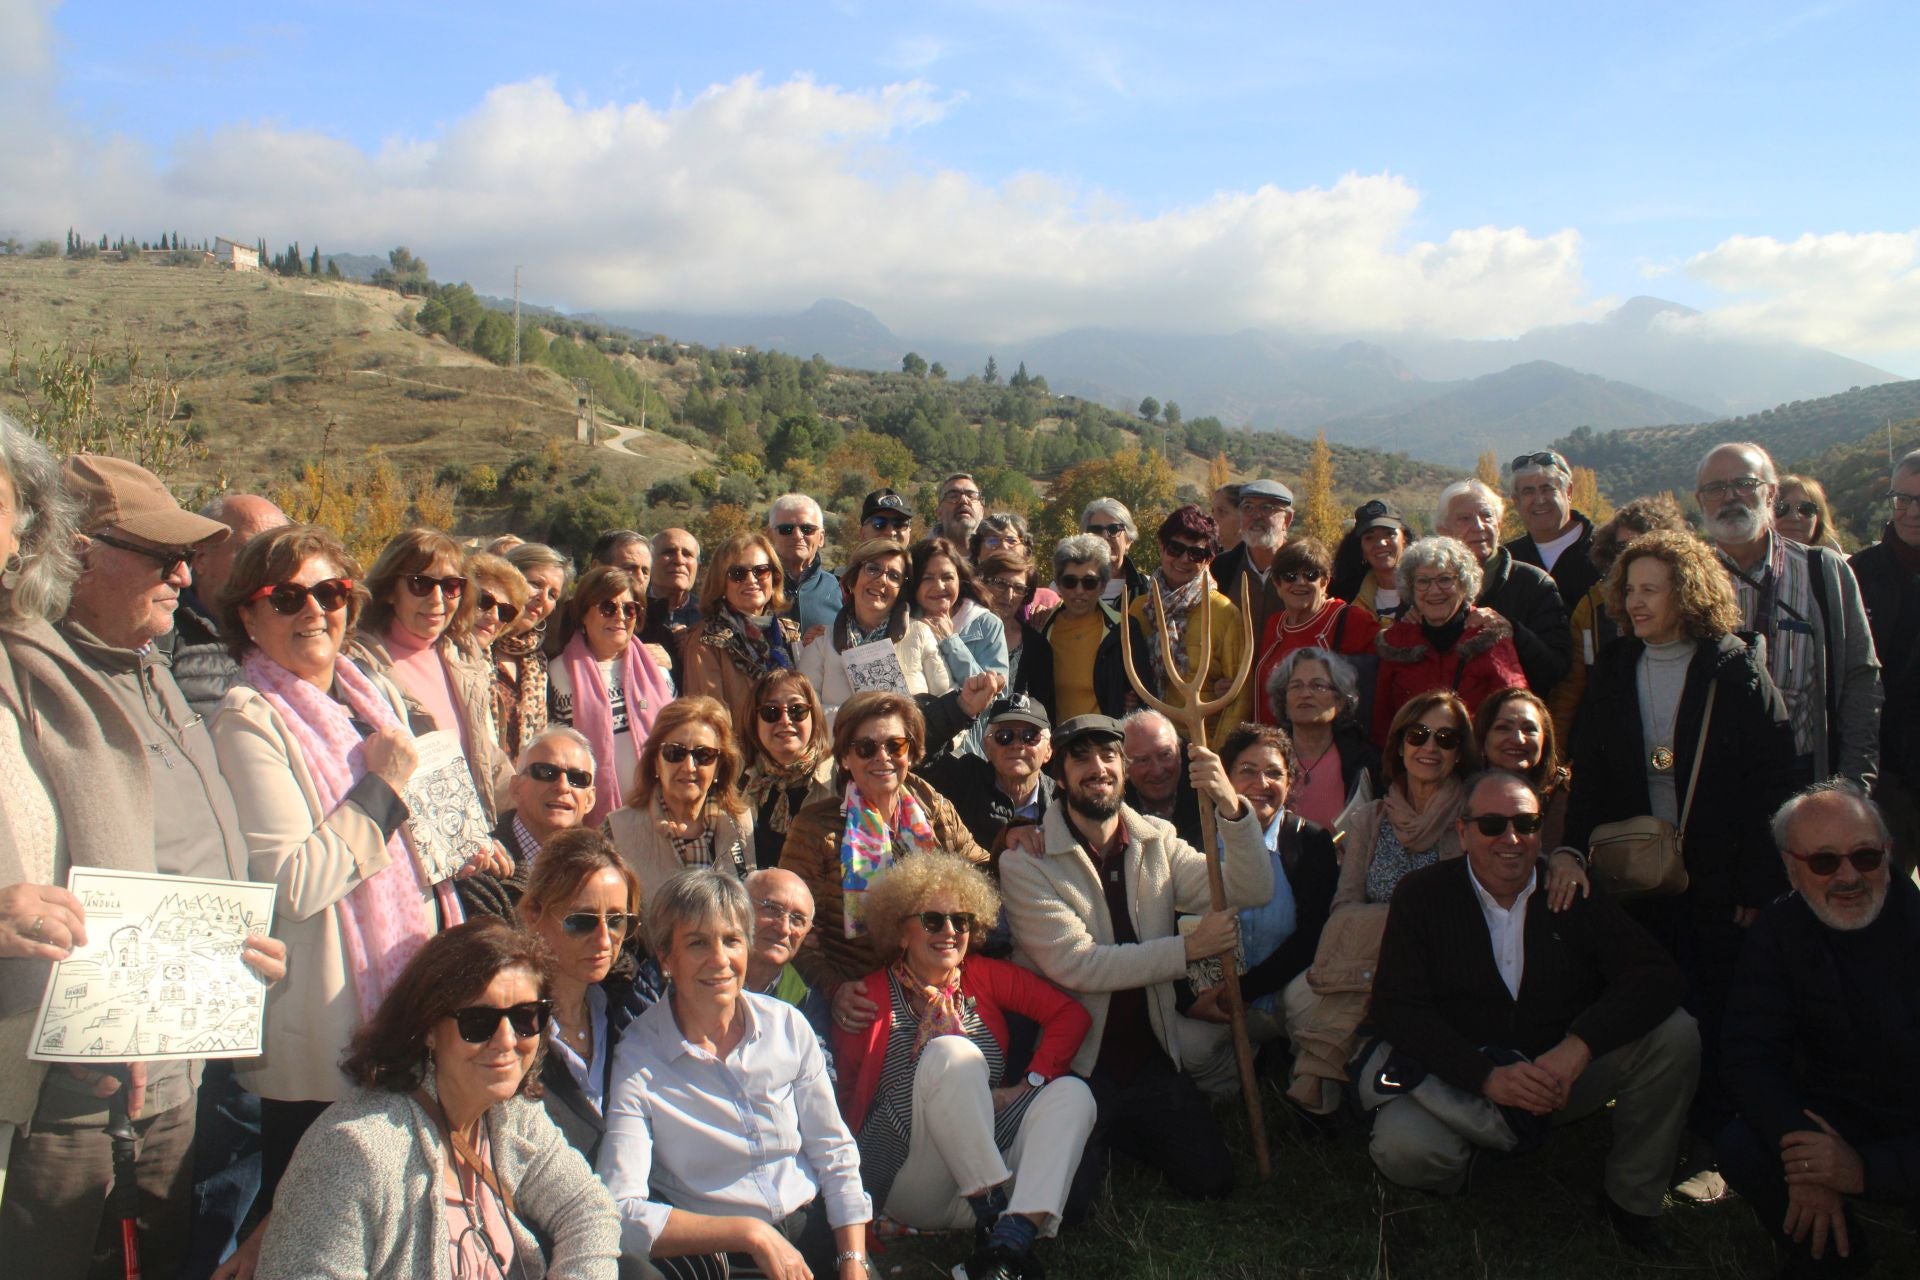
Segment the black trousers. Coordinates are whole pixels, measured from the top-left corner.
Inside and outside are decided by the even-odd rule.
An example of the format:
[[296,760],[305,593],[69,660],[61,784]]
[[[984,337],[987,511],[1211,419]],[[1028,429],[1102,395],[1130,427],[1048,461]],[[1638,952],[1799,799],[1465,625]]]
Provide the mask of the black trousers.
[[1098,1118],[1076,1176],[1064,1218],[1073,1222],[1083,1212],[1105,1177],[1110,1151],[1117,1151],[1160,1171],[1177,1193],[1192,1199],[1224,1198],[1232,1193],[1235,1179],[1232,1157],[1221,1136],[1208,1098],[1163,1055],[1155,1055],[1130,1079],[1123,1082],[1097,1069],[1087,1080],[1097,1105]]
[[[620,1259],[619,1280],[753,1280],[763,1274],[749,1254],[688,1255],[640,1260]],[[824,1201],[818,1198],[778,1223],[783,1234],[802,1255],[815,1278],[835,1276],[836,1242],[826,1216]]]
[[[1846,1277],[1865,1274],[1873,1264],[1873,1251],[1868,1231],[1860,1215],[1852,1211],[1851,1204],[1844,1210],[1851,1256],[1841,1259],[1830,1236],[1822,1260],[1811,1258],[1811,1236],[1795,1245],[1782,1229],[1788,1205],[1788,1190],[1780,1153],[1742,1119],[1736,1118],[1724,1127],[1714,1142],[1720,1170],[1731,1187],[1749,1204],[1763,1229],[1791,1259],[1789,1275]],[[1920,1199],[1905,1206],[1910,1221],[1920,1225]],[[1831,1120],[1851,1142],[1850,1126],[1843,1120]]]

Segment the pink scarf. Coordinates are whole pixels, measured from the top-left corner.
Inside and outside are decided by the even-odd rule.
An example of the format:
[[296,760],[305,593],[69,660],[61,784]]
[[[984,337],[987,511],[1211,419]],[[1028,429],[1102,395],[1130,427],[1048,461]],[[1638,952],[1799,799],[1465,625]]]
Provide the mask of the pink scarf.
[[[588,739],[596,764],[596,803],[583,825],[596,828],[611,811],[622,806],[624,793],[633,780],[617,778],[610,692],[596,660],[586,645],[584,633],[575,634],[560,655],[573,690],[572,727]],[[629,642],[620,660],[622,689],[628,723],[637,755],[643,750],[657,712],[674,696],[670,680],[660,672],[638,639]],[[603,779],[613,779],[613,785],[605,785]]]
[[[279,714],[300,750],[324,812],[336,810],[365,771],[362,739],[352,725],[350,712],[377,730],[404,727],[382,693],[349,659],[336,659],[334,683],[346,706],[253,649],[241,663],[244,677]],[[402,969],[431,935],[423,922],[419,899],[425,885],[411,852],[397,831],[388,841],[389,865],[356,886],[332,908],[337,911],[361,1021],[369,1021]]]

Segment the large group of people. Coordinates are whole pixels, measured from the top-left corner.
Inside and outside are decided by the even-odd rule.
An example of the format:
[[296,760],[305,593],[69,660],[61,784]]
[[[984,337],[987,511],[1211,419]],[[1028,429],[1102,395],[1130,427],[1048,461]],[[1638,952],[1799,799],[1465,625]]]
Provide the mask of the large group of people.
[[[945,477],[927,529],[909,496],[882,488],[833,531],[814,497],[781,495],[759,529],[704,549],[689,529],[607,530],[582,566],[545,544],[408,529],[362,567],[336,530],[291,521],[263,497],[231,493],[192,513],[134,462],[85,453],[62,459],[0,417],[0,1256],[34,1277],[119,1275],[110,1100],[135,1130],[139,1245],[146,1274],[212,1277],[867,1277],[877,1236],[951,1232],[963,1280],[1039,1277],[1041,1245],[1086,1217],[1116,1151],[1198,1200],[1234,1194],[1228,1098],[1248,1085],[1235,1022],[1304,1138],[1362,1129],[1383,1178],[1441,1195],[1469,1192],[1478,1162],[1537,1150],[1560,1122],[1609,1108],[1614,1138],[1596,1187],[1598,1214],[1632,1250],[1670,1260],[1664,1203],[1741,1196],[1778,1244],[1788,1274],[1857,1274],[1873,1259],[1865,1203],[1920,1209],[1920,1109],[1901,1101],[1920,1058],[1920,451],[1896,463],[1879,541],[1846,558],[1817,479],[1782,475],[1757,445],[1721,444],[1699,463],[1697,533],[1671,498],[1633,500],[1600,524],[1570,507],[1571,467],[1552,449],[1512,459],[1507,493],[1468,479],[1441,492],[1426,537],[1388,500],[1361,503],[1337,548],[1293,534],[1294,495],[1271,477],[1231,484],[1148,525],[1111,496],[1086,504],[1076,533],[1042,549],[1018,513],[990,511],[973,475]],[[77,867],[272,885],[273,926],[237,956],[268,990],[257,1058],[48,1066],[26,1053],[48,966],[89,942],[87,907],[64,887]],[[486,819],[429,859],[415,773],[458,752],[433,778]]]

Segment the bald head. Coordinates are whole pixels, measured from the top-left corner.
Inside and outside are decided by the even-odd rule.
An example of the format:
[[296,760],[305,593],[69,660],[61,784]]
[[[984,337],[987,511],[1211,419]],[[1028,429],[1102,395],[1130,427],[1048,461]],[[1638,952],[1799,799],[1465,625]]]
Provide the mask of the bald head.
[[748,988],[764,992],[777,981],[784,966],[789,963],[811,930],[814,913],[814,899],[806,883],[795,873],[779,868],[767,868],[751,872],[743,882],[754,913],[754,939],[748,962]]
[[[1823,925],[1839,931],[1859,930],[1873,924],[1884,906],[1890,885],[1889,859],[1892,845],[1890,832],[1878,807],[1848,780],[1837,780],[1810,786],[1789,799],[1774,815],[1770,828],[1780,850],[1790,884]],[[1870,869],[1857,866],[1856,858],[1876,863]]]
[[229,537],[196,549],[192,564],[195,595],[210,608],[226,586],[238,553],[252,537],[291,523],[285,513],[266,497],[250,494],[222,494],[202,508],[200,514],[225,525],[233,531]]

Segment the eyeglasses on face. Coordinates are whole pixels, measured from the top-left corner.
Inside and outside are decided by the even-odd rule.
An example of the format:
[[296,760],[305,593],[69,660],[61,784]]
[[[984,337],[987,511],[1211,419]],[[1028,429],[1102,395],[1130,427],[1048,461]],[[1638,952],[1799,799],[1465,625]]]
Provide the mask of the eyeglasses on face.
[[861,565],[861,576],[870,579],[883,579],[897,586],[904,582],[904,576],[899,570],[891,568],[882,560],[870,560]]
[[911,749],[911,741],[905,737],[890,737],[885,739],[869,738],[857,739],[851,743],[851,749],[855,756],[862,760],[870,760],[884,750],[889,757],[895,760],[906,759]]
[[1920,503],[1920,493],[1911,493],[1894,490],[1889,492],[1888,500],[1896,511],[1902,511]]
[[1699,486],[1697,493],[1700,498],[1724,499],[1736,493],[1744,497],[1754,496],[1767,481],[1755,476],[1742,476],[1729,480],[1712,482]]
[[669,742],[662,745],[659,754],[661,759],[671,764],[681,764],[691,757],[696,765],[701,768],[709,768],[715,765],[721,753],[718,748],[707,746],[690,746],[679,743]]
[[1810,501],[1793,502],[1785,500],[1779,500],[1774,503],[1773,512],[1776,517],[1783,518],[1796,514],[1805,519],[1813,519],[1819,515],[1818,505]]
[[1063,573],[1056,576],[1055,585],[1063,591],[1085,590],[1089,591],[1098,590],[1104,585],[1101,577],[1097,574],[1078,575]]
[[1484,836],[1497,837],[1504,833],[1510,824],[1517,834],[1524,837],[1534,835],[1540,830],[1543,820],[1542,814],[1524,812],[1512,815],[1493,813],[1463,816],[1463,820],[1473,826]]
[[820,526],[810,523],[779,523],[774,526],[775,532],[781,536],[792,536],[796,531],[805,537],[810,538],[820,531]]
[[591,770],[578,768],[566,768],[550,762],[532,762],[525,767],[525,774],[535,781],[544,784],[550,784],[564,776],[568,784],[575,789],[586,789],[594,784],[594,776]]
[[758,707],[757,714],[762,721],[768,724],[778,724],[783,718],[792,723],[798,724],[808,720],[812,714],[810,706],[802,701],[783,704],[764,704]]
[[1268,516],[1291,509],[1292,504],[1279,499],[1265,498],[1255,498],[1253,499],[1243,499],[1238,505],[1238,510],[1243,518],[1253,516]]
[[941,495],[942,501],[964,501],[977,503],[982,501],[982,494],[979,490],[957,487],[946,489]]
[[492,1006],[471,1006],[454,1011],[450,1016],[454,1019],[461,1039],[469,1044],[482,1044],[492,1039],[502,1019],[507,1020],[516,1038],[525,1039],[539,1035],[546,1028],[551,1012],[551,1001],[541,999],[504,1008]]
[[1450,593],[1458,587],[1459,579],[1451,574],[1442,576],[1418,576],[1414,578],[1413,585],[1416,592],[1423,594],[1442,592]]
[[1105,537],[1117,536],[1128,532],[1126,524],[1117,522],[1103,524],[1093,523],[1087,525],[1085,531],[1091,533]]
[[884,530],[895,529],[904,530],[910,527],[912,523],[912,516],[899,516],[883,514],[877,514],[868,518],[864,523],[877,529]]
[[172,577],[179,567],[189,561],[193,553],[192,548],[175,546],[158,548],[142,546],[107,533],[96,533],[91,536],[92,540],[147,559],[161,566],[162,579]]
[[483,591],[479,596],[477,602],[477,611],[482,614],[494,613],[501,625],[509,624],[519,615],[520,609],[509,601],[496,599],[489,593]]
[[1283,689],[1289,695],[1311,694],[1324,696],[1333,693],[1336,687],[1331,681],[1319,678],[1301,680],[1290,680]]
[[976,917],[968,912],[921,911],[912,915],[908,919],[917,919],[924,931],[932,935],[944,933],[950,926],[955,933],[966,934],[972,932]]
[[1195,564],[1205,564],[1213,558],[1213,550],[1204,546],[1194,546],[1169,539],[1162,542],[1162,551],[1169,559],[1183,557]]
[[773,566],[764,562],[748,565],[730,565],[726,571],[726,578],[731,583],[745,583],[750,577],[755,581],[765,583],[771,581],[774,573]]
[[452,575],[438,577],[422,574],[406,575],[402,580],[409,593],[417,598],[427,598],[438,588],[445,600],[457,600],[463,595],[468,581],[464,576]]
[[803,931],[811,927],[812,917],[806,914],[786,908],[782,904],[770,899],[762,899],[754,904],[759,913],[769,919],[783,919],[788,926],[797,931]]
[[640,605],[632,601],[619,601],[609,599],[600,601],[594,607],[602,618],[611,619],[619,617],[631,622],[640,617]]
[[309,585],[282,583],[263,586],[248,596],[249,603],[265,599],[276,613],[286,616],[293,616],[302,612],[310,596],[324,613],[331,613],[343,608],[351,597],[354,585],[352,580],[344,578],[330,578]]
[[1044,736],[1043,731],[1036,726],[1026,725],[1022,726],[1000,726],[995,728],[990,735],[992,741],[997,745],[1004,748],[1013,746],[1016,742],[1029,747],[1038,745]]
[[1853,849],[1844,855],[1833,852],[1820,852],[1809,854],[1789,851],[1790,855],[1807,867],[1814,875],[1822,877],[1831,876],[1838,872],[1843,858],[1855,871],[1865,874],[1878,870],[1885,859],[1886,851],[1880,847],[1863,846]]
[[601,913],[589,911],[579,911],[565,915],[560,922],[563,931],[568,935],[578,937],[593,934],[604,926],[607,932],[614,937],[622,937],[632,930],[638,921],[636,916],[622,912]]
[[1310,585],[1320,581],[1326,576],[1317,568],[1310,567],[1301,569],[1285,571],[1278,575],[1280,581],[1286,584],[1305,583]]
[[1015,595],[1025,592],[1027,584],[1021,581],[998,577],[983,578],[984,585],[993,588],[997,591],[1011,595]]
[[1003,547],[1026,547],[1030,541],[1017,533],[992,533],[984,535],[981,540],[984,549],[997,549]]
[[1413,724],[1404,731],[1403,740],[1406,744],[1416,747],[1425,745],[1430,738],[1441,750],[1454,751],[1460,747],[1463,737],[1462,731],[1457,728],[1445,727],[1435,729],[1423,724]]

